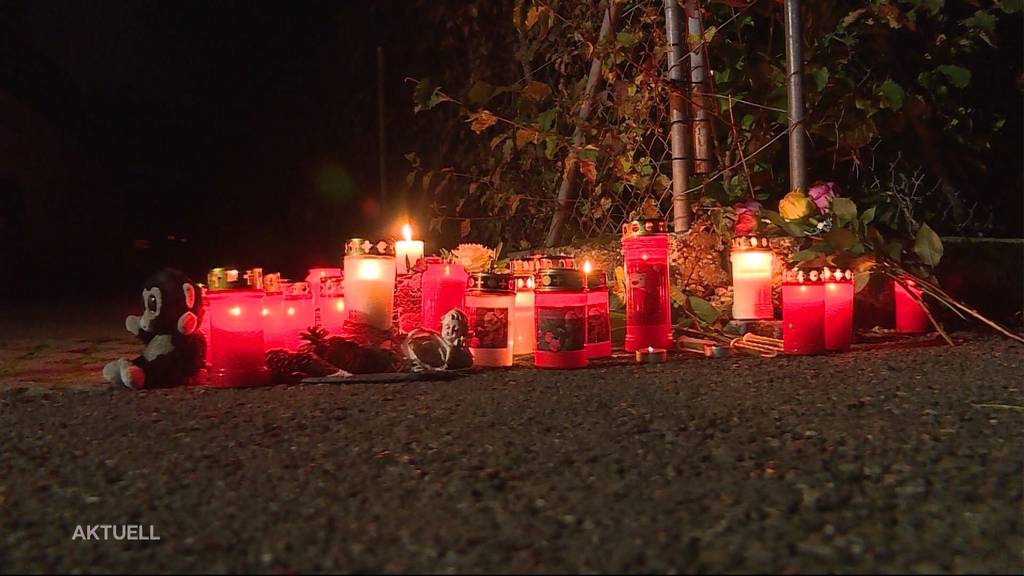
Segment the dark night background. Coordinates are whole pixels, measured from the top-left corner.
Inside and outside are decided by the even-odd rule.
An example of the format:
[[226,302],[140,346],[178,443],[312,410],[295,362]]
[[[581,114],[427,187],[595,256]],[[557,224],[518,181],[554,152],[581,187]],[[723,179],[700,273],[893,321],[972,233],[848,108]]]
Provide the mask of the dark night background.
[[4,233],[0,259],[5,275],[0,297],[108,292],[132,293],[147,273],[167,262],[200,277],[212,265],[258,266],[299,278],[310,264],[338,263],[345,237],[361,235],[378,236],[408,210],[397,201],[381,212],[378,204],[377,45],[385,48],[389,180],[397,190],[407,171],[403,127],[413,116],[407,77],[429,75],[442,64],[429,48],[433,31],[416,25],[416,5],[411,2],[38,2],[0,3],[0,232]]

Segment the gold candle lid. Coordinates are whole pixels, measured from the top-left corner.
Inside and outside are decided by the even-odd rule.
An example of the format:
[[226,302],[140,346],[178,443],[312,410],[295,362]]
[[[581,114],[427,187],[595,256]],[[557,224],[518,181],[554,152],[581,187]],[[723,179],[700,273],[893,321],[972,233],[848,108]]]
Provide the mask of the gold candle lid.
[[524,292],[533,290],[535,286],[535,280],[533,274],[515,274],[515,285],[516,291]]
[[787,270],[784,274],[783,281],[790,284],[821,284],[825,281],[824,269],[818,268],[795,268]]
[[381,240],[375,243],[363,238],[352,238],[347,241],[345,245],[345,256],[358,256],[362,255],[375,256],[394,256],[395,252],[394,243],[386,240]]
[[505,273],[481,272],[474,272],[469,277],[467,281],[467,290],[480,293],[503,294],[508,294],[515,291],[515,279],[513,275]]
[[628,238],[659,234],[668,234],[666,221],[661,218],[641,218],[623,224],[622,229],[622,238]]
[[843,283],[853,283],[853,272],[849,269],[831,269],[826,267],[822,269],[822,274],[824,282]]
[[737,251],[756,250],[762,251],[766,250],[770,250],[770,242],[767,237],[751,236],[739,236],[732,239],[732,249]]
[[549,268],[538,271],[536,278],[536,291],[583,291],[585,288],[584,276],[582,272],[577,270],[560,268]]

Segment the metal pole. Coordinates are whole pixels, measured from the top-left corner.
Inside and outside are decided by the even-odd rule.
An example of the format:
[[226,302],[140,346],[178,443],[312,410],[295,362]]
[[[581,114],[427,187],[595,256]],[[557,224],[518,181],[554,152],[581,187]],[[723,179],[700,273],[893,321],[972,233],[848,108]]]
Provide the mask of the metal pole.
[[807,139],[806,134],[802,85],[802,39],[799,15],[800,5],[799,0],[784,0],[784,13],[788,78],[789,146],[790,190],[798,188],[807,191],[806,152]]
[[384,56],[382,47],[378,45],[377,49],[378,119],[379,141],[379,175],[380,181],[379,200],[382,208],[387,204],[387,181],[386,158],[386,140],[385,117],[384,86]]
[[690,47],[690,65],[691,99],[693,110],[693,173],[707,175],[710,171],[710,146],[711,114],[708,108],[708,100],[705,94],[705,84],[707,80],[707,64],[702,17],[697,0],[686,0],[685,7],[688,37],[696,44]]
[[669,96],[672,169],[673,230],[678,233],[687,232],[690,226],[690,216],[689,199],[686,193],[691,170],[688,111],[683,94],[689,74],[689,65],[685,61],[685,46],[678,0],[664,0],[667,39],[668,43],[668,75],[671,85]]

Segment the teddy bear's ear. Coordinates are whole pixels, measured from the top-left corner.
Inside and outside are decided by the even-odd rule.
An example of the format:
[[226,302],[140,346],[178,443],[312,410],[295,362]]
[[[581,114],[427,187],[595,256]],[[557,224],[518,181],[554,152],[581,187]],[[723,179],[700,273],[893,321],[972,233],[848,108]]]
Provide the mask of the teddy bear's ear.
[[187,308],[191,310],[195,303],[195,288],[192,284],[188,283],[184,283],[182,286],[185,298],[185,304]]
[[177,322],[177,328],[179,333],[186,336],[192,334],[195,330],[198,324],[198,320],[195,314],[191,312],[184,312],[179,318]]

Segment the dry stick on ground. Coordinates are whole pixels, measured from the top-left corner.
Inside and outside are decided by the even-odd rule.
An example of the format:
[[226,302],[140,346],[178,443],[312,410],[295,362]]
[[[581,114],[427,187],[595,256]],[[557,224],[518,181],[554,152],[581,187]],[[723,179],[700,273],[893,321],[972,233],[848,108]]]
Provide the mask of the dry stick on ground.
[[619,10],[619,3],[613,0],[609,0],[604,15],[589,73],[586,88],[578,117],[578,122],[573,135],[573,147],[566,158],[562,181],[557,198],[558,204],[545,242],[546,246],[551,247],[557,244],[567,221],[572,204],[571,199],[579,170],[578,150],[583,147],[584,137],[584,126],[589,119],[596,90],[601,77],[602,62],[600,48],[612,37]]

